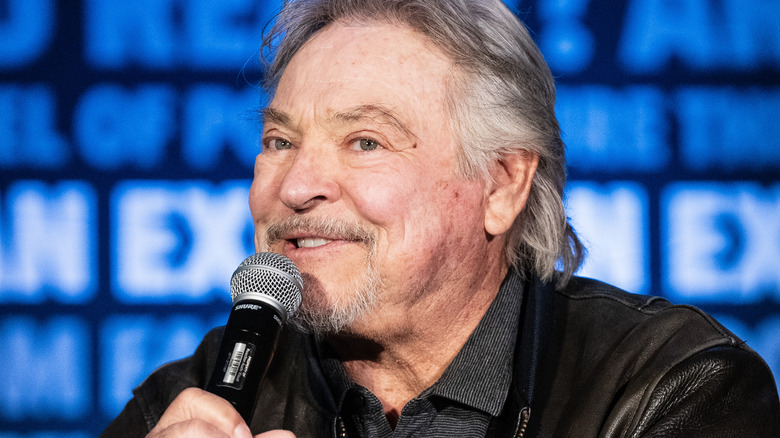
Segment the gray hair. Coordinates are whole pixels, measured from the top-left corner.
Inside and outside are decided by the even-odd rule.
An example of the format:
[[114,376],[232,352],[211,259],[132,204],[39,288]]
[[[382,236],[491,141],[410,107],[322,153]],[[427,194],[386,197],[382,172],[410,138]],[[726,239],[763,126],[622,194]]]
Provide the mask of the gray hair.
[[291,59],[313,34],[329,24],[340,21],[377,22],[404,25],[425,36],[453,61],[455,67],[449,88],[448,104],[454,131],[460,140],[459,171],[463,177],[489,179],[491,166],[507,155],[524,151],[538,154],[539,162],[526,206],[515,220],[506,237],[505,258],[522,272],[532,272],[545,281],[555,278],[558,288],[565,285],[582,262],[585,250],[568,221],[564,210],[563,193],[566,180],[565,150],[555,112],[555,85],[551,72],[525,26],[500,0],[287,0],[272,29],[264,37],[264,54],[273,55],[265,67],[264,88],[272,96],[283,72]]

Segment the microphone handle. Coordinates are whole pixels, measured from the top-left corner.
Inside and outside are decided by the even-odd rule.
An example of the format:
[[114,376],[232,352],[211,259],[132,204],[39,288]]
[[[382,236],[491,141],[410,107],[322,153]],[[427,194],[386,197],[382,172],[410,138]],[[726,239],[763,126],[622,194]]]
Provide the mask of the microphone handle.
[[206,387],[207,391],[222,397],[233,405],[248,425],[250,424],[263,379],[273,357],[283,321],[274,307],[256,299],[243,299],[233,305],[220,345],[215,365],[209,381]]

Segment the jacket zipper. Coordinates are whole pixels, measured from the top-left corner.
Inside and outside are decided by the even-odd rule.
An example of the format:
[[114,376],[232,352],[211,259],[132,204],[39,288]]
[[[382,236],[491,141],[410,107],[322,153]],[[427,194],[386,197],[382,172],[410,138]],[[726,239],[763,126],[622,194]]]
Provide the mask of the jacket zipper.
[[526,431],[527,426],[530,419],[530,407],[525,407],[520,412],[520,416],[518,420],[518,423],[513,436],[516,438],[523,438]]
[[337,416],[334,420],[333,427],[333,438],[347,438],[348,436],[346,428],[344,421],[341,416]]

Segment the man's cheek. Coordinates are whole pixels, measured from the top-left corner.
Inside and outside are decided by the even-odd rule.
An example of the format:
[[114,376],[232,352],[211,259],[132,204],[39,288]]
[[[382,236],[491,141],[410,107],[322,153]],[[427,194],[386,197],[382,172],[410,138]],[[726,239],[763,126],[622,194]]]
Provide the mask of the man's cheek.
[[365,220],[375,224],[381,224],[393,222],[394,218],[398,216],[398,212],[406,210],[409,199],[409,196],[400,191],[395,190],[390,181],[386,185],[376,184],[359,188],[352,191],[352,199],[359,215]]

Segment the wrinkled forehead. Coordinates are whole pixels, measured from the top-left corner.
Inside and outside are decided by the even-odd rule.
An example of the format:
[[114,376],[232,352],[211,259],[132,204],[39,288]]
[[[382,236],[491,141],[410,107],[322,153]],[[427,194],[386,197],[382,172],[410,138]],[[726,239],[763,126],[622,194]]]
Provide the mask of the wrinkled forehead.
[[[323,26],[301,41],[286,49],[286,53],[274,57],[266,68],[266,76],[264,84],[270,102],[275,95],[281,79],[294,60],[303,56],[309,57],[313,56],[311,46],[315,46],[318,53],[332,61],[345,54],[342,50],[352,43],[364,43],[368,47],[359,55],[366,56],[372,51],[386,55],[389,61],[392,55],[399,56],[398,61],[402,66],[407,63],[403,55],[419,58],[420,63],[433,61],[427,55],[435,54],[438,62],[447,64],[451,74],[455,67],[450,56],[446,55],[447,48],[439,46],[425,34],[415,30],[403,22],[383,17],[349,17]],[[400,50],[396,37],[399,33],[414,37],[418,45],[425,50],[405,54]],[[340,32],[333,32],[334,29],[351,29],[350,34],[345,34],[339,39]],[[371,67],[356,60],[355,66]],[[366,70],[366,74],[371,74],[370,70]],[[371,38],[365,39],[369,33]]]
[[446,110],[446,90],[452,71],[452,62],[423,36],[405,27],[385,24],[353,25],[338,23],[324,28],[307,41],[290,61],[281,77],[269,109],[293,116],[307,114],[329,120],[369,116],[380,117],[404,127],[422,121],[425,117]]

